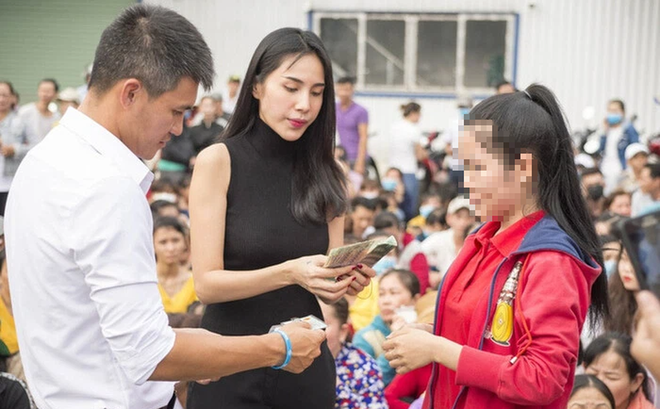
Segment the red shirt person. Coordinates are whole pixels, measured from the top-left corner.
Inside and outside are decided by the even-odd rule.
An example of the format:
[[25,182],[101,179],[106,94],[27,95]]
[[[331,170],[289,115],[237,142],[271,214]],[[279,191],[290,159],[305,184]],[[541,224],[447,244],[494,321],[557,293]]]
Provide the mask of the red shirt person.
[[523,92],[492,97],[481,103],[470,112],[459,141],[459,156],[465,165],[464,182],[479,218],[488,221],[467,238],[463,247],[444,279],[439,291],[434,327],[420,325],[408,326],[393,332],[383,346],[392,367],[402,374],[433,362],[433,369],[423,408],[519,408],[526,407],[564,409],[571,393],[579,346],[579,337],[591,303],[595,318],[607,312],[606,279],[601,273],[602,258],[596,233],[583,200],[572,155],[570,137],[557,102],[551,92],[543,86],[533,85]]

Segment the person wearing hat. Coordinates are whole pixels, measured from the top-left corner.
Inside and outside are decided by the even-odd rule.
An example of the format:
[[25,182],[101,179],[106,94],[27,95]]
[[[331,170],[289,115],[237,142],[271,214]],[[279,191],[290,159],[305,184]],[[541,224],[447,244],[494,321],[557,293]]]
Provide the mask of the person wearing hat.
[[471,210],[471,207],[468,199],[462,196],[458,196],[449,203],[447,210],[446,220],[450,229],[432,234],[422,242],[421,248],[428,260],[430,266],[432,270],[429,275],[430,284],[432,288],[436,288],[461,248],[466,236],[466,230],[475,223],[475,217]]
[[[79,95],[75,88],[67,87],[59,93],[57,100],[59,107],[59,111],[62,117],[70,106],[77,109],[80,103]],[[54,126],[60,122],[58,121]]]
[[628,146],[625,151],[625,156],[627,167],[622,176],[622,178],[618,186],[619,188],[624,190],[627,192],[632,193],[638,189],[642,171],[648,161],[649,151],[645,145],[641,143],[633,143]]
[[234,110],[238,100],[240,87],[241,83],[241,78],[237,75],[231,75],[228,80],[227,85],[227,89],[223,96],[224,104],[224,113],[232,114]]

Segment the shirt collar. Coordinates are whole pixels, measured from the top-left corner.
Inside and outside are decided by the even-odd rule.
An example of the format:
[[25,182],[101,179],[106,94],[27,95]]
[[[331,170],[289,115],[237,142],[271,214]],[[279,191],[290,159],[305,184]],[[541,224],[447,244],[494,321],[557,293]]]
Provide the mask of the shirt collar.
[[542,209],[524,217],[504,230],[500,233],[491,238],[491,242],[496,249],[500,252],[502,256],[506,257],[519,247],[526,233],[540,220],[544,217],[545,213]]
[[154,176],[145,164],[116,136],[91,118],[74,108],[69,108],[60,122],[60,124],[83,139],[88,143],[100,154],[115,163],[120,171],[135,181],[141,188],[146,195],[153,180]]

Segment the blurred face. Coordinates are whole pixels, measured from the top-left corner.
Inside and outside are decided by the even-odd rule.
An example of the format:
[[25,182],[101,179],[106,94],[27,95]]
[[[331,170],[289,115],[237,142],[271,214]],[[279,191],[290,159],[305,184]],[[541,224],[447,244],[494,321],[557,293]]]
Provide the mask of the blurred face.
[[632,264],[626,251],[624,250],[618,263],[618,273],[620,277],[624,287],[628,291],[635,292],[640,291],[640,287],[639,282],[633,268]]
[[464,166],[464,185],[469,191],[469,199],[471,204],[475,206],[475,214],[481,218],[496,220],[507,219],[513,215],[518,207],[526,200],[529,193],[532,175],[531,163],[521,167],[523,159],[527,162],[531,162],[531,154],[522,154],[513,167],[506,165],[497,157],[488,151],[485,141],[490,141],[492,136],[492,125],[485,120],[483,124],[465,126],[459,139],[458,155]]
[[200,103],[200,112],[204,115],[205,119],[211,119],[215,118],[216,113],[216,109],[214,100],[210,98],[203,98],[201,102]]
[[465,208],[462,208],[455,213],[450,215],[448,214],[446,218],[448,224],[453,230],[457,232],[464,233],[467,228],[472,225],[475,221],[475,217],[471,215],[469,210]]
[[641,191],[647,194],[651,194],[652,195],[657,193],[660,189],[660,178],[653,179],[651,175],[651,169],[644,167],[640,174],[639,186]]
[[390,169],[385,173],[385,177],[383,178],[394,180],[398,182],[402,182],[402,178],[400,173],[396,170],[394,169]]
[[336,358],[341,350],[342,347],[346,340],[349,331],[348,324],[342,324],[336,316],[333,307],[322,302],[320,303],[323,314],[323,318],[328,328],[325,329],[328,346],[334,358]]
[[630,217],[631,213],[631,199],[630,195],[626,194],[624,195],[619,195],[615,197],[611,204],[609,208],[610,211],[621,216]]
[[229,81],[227,85],[228,90],[231,97],[234,97],[238,92],[240,88],[240,82],[233,81]]
[[610,242],[605,244],[602,250],[603,251],[603,255],[604,261],[615,260],[618,258],[619,253],[621,249],[621,245],[619,242],[615,241],[614,242]]
[[346,104],[352,100],[354,92],[354,86],[349,83],[345,83],[341,84],[335,84],[335,94],[341,103]]
[[404,285],[396,274],[391,274],[381,279],[379,285],[379,295],[378,304],[381,312],[380,314],[384,322],[389,325],[392,323],[396,309],[403,306],[414,306],[416,299]]
[[618,103],[609,103],[607,108],[607,112],[610,113],[615,114],[624,115],[624,113],[621,107]]
[[356,237],[360,238],[363,236],[365,229],[373,224],[374,215],[374,211],[362,206],[357,206],[351,214],[351,218],[353,227],[353,233]]
[[286,141],[295,141],[299,139],[310,125],[315,121],[323,104],[323,98],[325,85],[324,78],[324,70],[320,60],[315,54],[307,54],[294,63],[296,56],[285,58],[279,68],[270,74],[263,82],[256,85],[252,95],[259,100],[259,114],[261,119]]
[[8,85],[0,82],[0,112],[4,113],[5,112],[9,112],[11,108],[12,100],[12,95],[10,89]]
[[610,350],[600,355],[586,368],[585,372],[595,376],[608,386],[614,397],[616,408],[623,408],[627,407],[631,395],[636,392],[639,388],[644,377],[640,373],[632,380],[628,374],[624,359],[614,351]]
[[649,156],[644,153],[638,153],[638,154],[628,160],[628,163],[633,170],[639,172],[648,162],[648,157]]
[[221,116],[224,114],[223,105],[223,101],[214,101],[215,111],[215,115],[217,116]]
[[118,120],[119,138],[134,154],[143,159],[151,159],[170,139],[172,134],[177,135],[182,134],[184,115],[185,111],[194,105],[197,93],[198,84],[190,78],[184,77],[179,82],[176,88],[163,94],[156,98],[150,98],[146,91],[139,81],[133,79],[127,80],[138,85],[130,87],[132,99],[126,99],[123,103],[122,119]]
[[589,187],[594,186],[600,186],[605,187],[605,181],[603,175],[599,173],[593,173],[595,174],[590,174],[582,177],[581,184],[582,184],[583,194],[586,198]]
[[186,250],[185,236],[175,229],[170,227],[164,227],[156,230],[154,234],[154,246],[156,257],[158,262],[170,265],[173,264],[179,264],[182,255]]
[[51,102],[55,99],[56,95],[55,85],[49,81],[43,81],[38,86],[37,95],[39,101],[47,104]]
[[586,386],[573,394],[568,403],[567,408],[570,409],[614,409],[608,400],[597,388],[590,386]]
[[421,117],[421,112],[412,112],[405,118],[409,121],[414,123],[418,123]]

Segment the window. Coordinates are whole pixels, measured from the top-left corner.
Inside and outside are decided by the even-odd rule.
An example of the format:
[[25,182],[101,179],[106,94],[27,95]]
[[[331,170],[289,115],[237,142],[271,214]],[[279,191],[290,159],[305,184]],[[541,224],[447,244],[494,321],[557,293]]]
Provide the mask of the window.
[[514,69],[514,58],[515,16],[511,14],[432,14],[341,13],[317,12],[313,14],[314,29],[324,42],[333,62],[333,67],[337,76],[352,75],[356,77],[358,89],[377,92],[381,91],[431,93],[458,93],[465,91],[476,93],[489,93],[496,84],[503,79],[513,79]]

